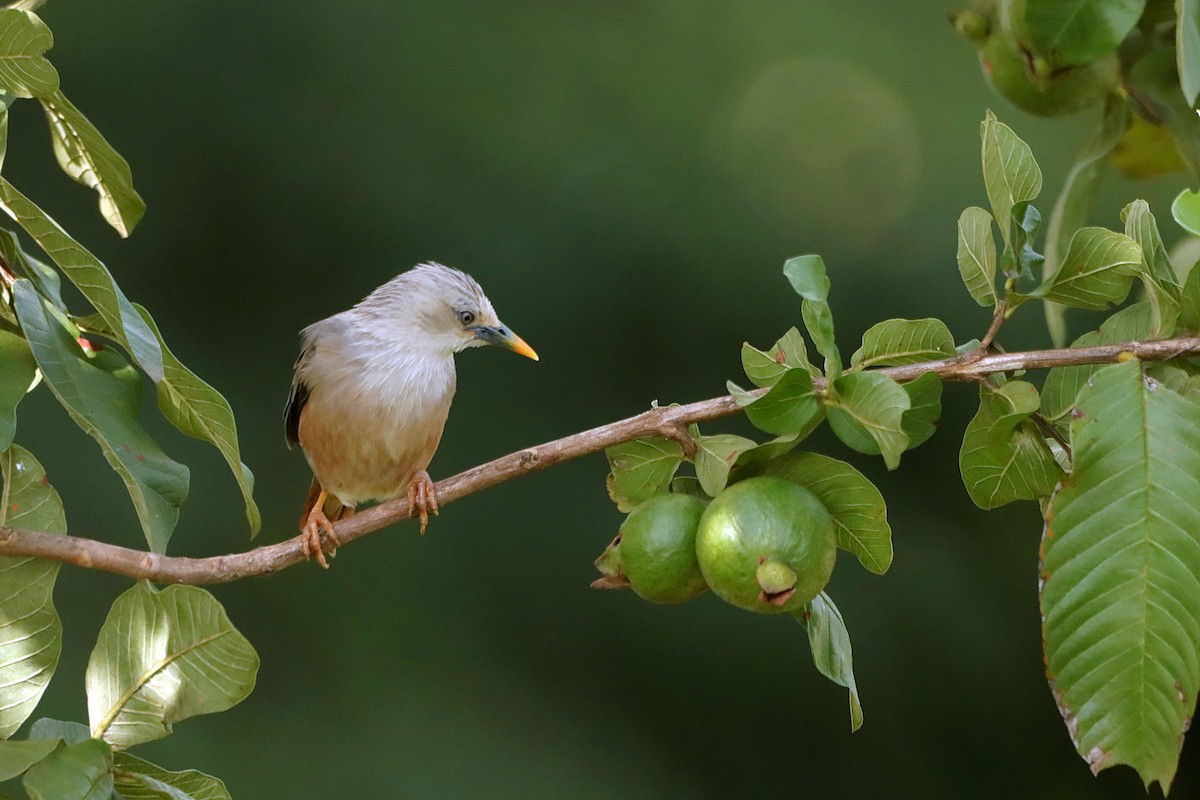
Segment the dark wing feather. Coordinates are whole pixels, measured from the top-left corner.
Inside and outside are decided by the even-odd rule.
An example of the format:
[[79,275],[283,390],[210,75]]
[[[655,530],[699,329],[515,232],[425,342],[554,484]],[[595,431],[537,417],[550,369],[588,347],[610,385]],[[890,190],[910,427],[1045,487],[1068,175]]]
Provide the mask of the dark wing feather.
[[289,449],[294,445],[300,444],[299,437],[299,427],[301,413],[310,395],[310,389],[300,376],[302,366],[309,357],[312,349],[311,344],[302,351],[295,365],[296,371],[284,412],[285,428],[285,436]]

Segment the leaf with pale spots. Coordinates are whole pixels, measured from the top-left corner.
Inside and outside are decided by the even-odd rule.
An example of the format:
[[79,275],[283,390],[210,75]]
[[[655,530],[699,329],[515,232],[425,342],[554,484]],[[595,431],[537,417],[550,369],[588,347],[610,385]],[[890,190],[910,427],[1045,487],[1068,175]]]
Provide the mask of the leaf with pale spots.
[[39,98],[45,112],[50,129],[55,156],[62,170],[75,181],[98,192],[101,215],[122,237],[128,237],[145,212],[145,203],[134,188],[130,167],[86,116],[67,99],[59,89]]
[[[0,557],[0,738],[10,737],[32,713],[54,674],[61,650],[62,626],[53,602],[53,591],[60,566],[58,562],[24,556]],[[33,455],[19,446],[13,444],[0,454],[0,477],[4,481],[0,497],[0,525],[66,534],[67,526],[62,504],[57,492],[48,482],[43,468]]]
[[1080,392],[1069,432],[1075,467],[1048,503],[1042,546],[1041,603],[1047,677],[1075,747],[1095,772],[1120,763],[1136,768],[1146,785],[1158,781],[1164,793],[1169,790],[1200,687],[1200,563],[1200,404],[1188,401],[1148,375],[1143,364],[1130,361],[1101,368]]
[[605,451],[611,470],[607,480],[609,495],[621,512],[627,513],[640,503],[656,495],[666,493],[677,470],[684,459],[682,447],[676,440],[655,436],[614,445]]

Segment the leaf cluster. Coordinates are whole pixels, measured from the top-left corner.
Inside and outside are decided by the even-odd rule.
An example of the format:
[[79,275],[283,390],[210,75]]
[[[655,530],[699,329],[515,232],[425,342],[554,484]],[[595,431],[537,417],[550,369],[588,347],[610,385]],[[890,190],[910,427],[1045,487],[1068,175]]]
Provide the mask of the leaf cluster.
[[[53,218],[0,174],[0,207],[16,226],[0,230],[0,475],[3,479],[0,525],[67,534],[62,503],[34,455],[18,445],[17,407],[30,392],[53,395],[80,429],[93,439],[126,486],[151,551],[165,553],[189,487],[189,468],[171,458],[140,423],[143,379],[154,383],[160,413],[180,431],[213,444],[225,458],[243,495],[252,534],[260,525],[251,472],[241,463],[235,421],[228,401],[173,356],[148,310],[126,298],[109,269],[62,228]],[[221,781],[198,772],[171,772],[123,752],[127,747],[167,735],[176,721],[227,709],[245,697],[253,687],[259,658],[210,593],[198,588],[177,586],[161,591],[141,582],[118,598],[100,632],[86,674],[90,726],[44,719],[34,723],[25,741],[9,739],[30,716],[55,671],[61,650],[62,626],[52,600],[59,564],[36,559],[3,557],[0,566],[0,781],[21,776],[31,798],[228,798]],[[62,90],[58,72],[46,56],[54,41],[50,30],[34,11],[41,3],[22,1],[0,8],[0,171],[6,151],[9,106],[20,100],[36,100],[45,114],[57,163],[72,180],[96,192],[102,217],[122,238],[130,234],[145,212],[128,164]],[[64,279],[75,287],[84,307],[71,307],[63,294]]]

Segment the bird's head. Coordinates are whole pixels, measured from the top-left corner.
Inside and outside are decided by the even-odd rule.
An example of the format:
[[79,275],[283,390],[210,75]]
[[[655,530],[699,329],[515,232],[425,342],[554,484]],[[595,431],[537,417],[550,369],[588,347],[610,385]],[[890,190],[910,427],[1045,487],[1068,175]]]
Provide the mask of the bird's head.
[[377,314],[386,314],[391,325],[401,328],[404,336],[419,339],[421,345],[448,355],[469,348],[495,344],[537,361],[538,355],[523,339],[500,321],[490,302],[477,282],[466,273],[435,263],[423,263],[401,274],[379,288],[361,303],[359,308],[368,308]]

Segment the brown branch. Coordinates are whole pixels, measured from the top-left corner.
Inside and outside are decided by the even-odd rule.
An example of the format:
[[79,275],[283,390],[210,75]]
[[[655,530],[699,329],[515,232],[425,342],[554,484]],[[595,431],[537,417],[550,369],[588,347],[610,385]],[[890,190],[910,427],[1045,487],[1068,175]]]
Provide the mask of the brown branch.
[[[200,558],[174,557],[143,552],[85,538],[0,526],[0,555],[40,557],[160,583],[211,584],[270,574],[304,561],[300,536],[242,553]],[[636,416],[512,453],[436,483],[438,501],[442,505],[490,487],[623,442],[651,435],[686,437],[687,425],[729,416],[741,411],[732,397],[724,396],[684,405],[654,408]],[[1185,355],[1200,355],[1200,338],[1186,337],[1160,341],[983,355],[971,353],[955,358],[878,370],[903,383],[932,371],[946,380],[977,381],[999,372],[1114,362],[1131,357],[1146,361],[1164,360]],[[375,506],[335,524],[339,539],[344,545],[408,517],[407,501],[398,498]]]

